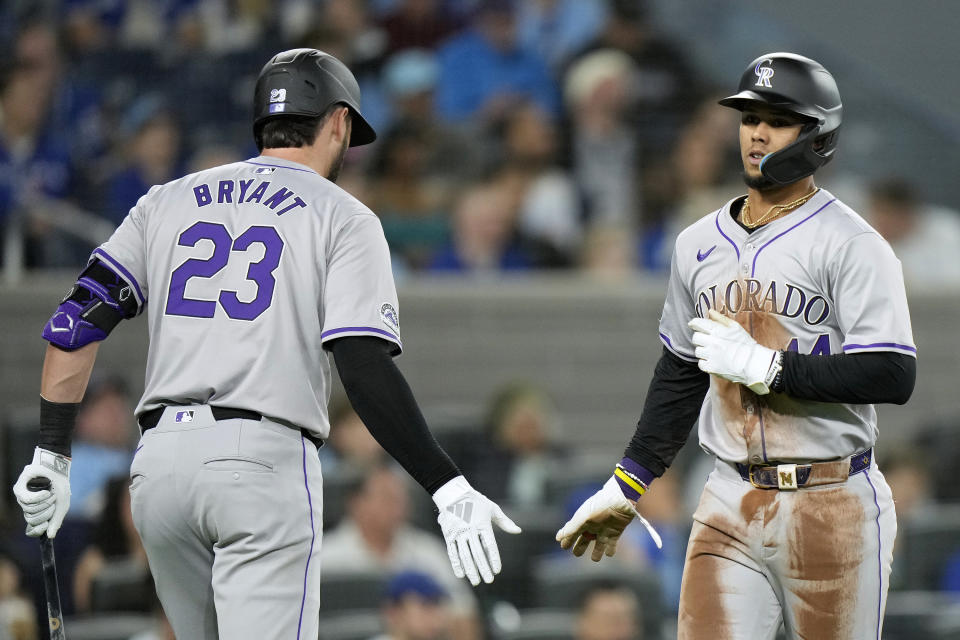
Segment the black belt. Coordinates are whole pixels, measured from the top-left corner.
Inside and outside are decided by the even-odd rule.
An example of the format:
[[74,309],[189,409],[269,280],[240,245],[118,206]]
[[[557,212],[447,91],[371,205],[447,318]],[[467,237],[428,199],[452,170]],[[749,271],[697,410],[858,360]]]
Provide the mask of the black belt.
[[[262,420],[262,415],[256,412],[248,410],[212,406],[211,411],[214,419],[218,421],[239,418],[257,421]],[[155,427],[159,422],[166,407],[159,407],[146,412],[140,416],[139,422],[142,432]]]
[[[262,420],[262,415],[254,411],[250,410],[215,406],[210,406],[211,412],[215,420],[219,421],[231,419],[244,419],[258,421]],[[138,420],[142,433],[157,426],[166,408],[161,406],[143,413]],[[300,429],[302,435],[315,444],[318,449],[323,446],[324,441],[304,429]]]
[[830,476],[828,471],[834,471],[839,461],[825,462],[815,462],[804,464],[781,464],[749,465],[736,463],[737,469],[742,478],[758,488],[788,490],[840,482],[853,475],[870,468],[872,457],[872,448],[868,450],[855,454],[849,460],[849,468],[844,477]]

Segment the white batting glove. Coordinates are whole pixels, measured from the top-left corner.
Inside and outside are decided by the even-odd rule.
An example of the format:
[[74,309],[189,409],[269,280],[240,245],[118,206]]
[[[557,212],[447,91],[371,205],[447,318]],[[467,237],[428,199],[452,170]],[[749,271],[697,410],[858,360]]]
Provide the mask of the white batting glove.
[[457,476],[439,488],[433,495],[433,499],[439,510],[438,521],[445,539],[449,558],[455,575],[459,578],[467,577],[475,587],[481,580],[490,584],[501,569],[501,559],[493,530],[492,523],[508,533],[517,534],[522,530],[502,510],[499,506],[471,487],[463,476]]
[[[16,499],[23,511],[27,524],[26,535],[37,538],[46,532],[48,538],[54,538],[60,528],[69,508],[71,494],[70,490],[69,473],[71,461],[68,457],[36,446],[32,463],[25,466],[13,488]],[[48,478],[52,484],[49,490],[31,491],[27,486],[29,481],[38,477]]]
[[711,309],[708,313],[709,318],[693,318],[688,324],[694,331],[692,341],[697,347],[694,353],[699,360],[699,368],[708,373],[716,375],[732,382],[743,384],[759,396],[770,393],[770,386],[781,368],[779,352],[758,344],[739,323]]
[[560,544],[562,549],[572,549],[573,554],[578,557],[582,556],[593,540],[594,547],[591,557],[594,562],[599,562],[605,553],[609,557],[614,556],[618,542],[625,528],[638,515],[633,504],[624,495],[615,478],[611,476],[599,491],[586,500],[556,534],[556,539]]

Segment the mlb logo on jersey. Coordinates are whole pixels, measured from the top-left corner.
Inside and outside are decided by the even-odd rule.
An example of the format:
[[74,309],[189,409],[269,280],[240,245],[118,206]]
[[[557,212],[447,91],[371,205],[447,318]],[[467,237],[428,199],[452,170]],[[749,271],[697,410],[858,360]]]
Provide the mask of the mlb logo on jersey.
[[281,103],[271,104],[269,108],[269,113],[275,113],[284,112],[285,108],[285,104]]
[[755,86],[760,87],[772,88],[771,79],[775,72],[772,66],[772,60],[768,59],[764,59],[755,66],[755,75],[757,75],[758,79]]
[[184,411],[178,411],[175,416],[175,423],[188,423],[193,421],[194,415],[194,410],[186,410]]

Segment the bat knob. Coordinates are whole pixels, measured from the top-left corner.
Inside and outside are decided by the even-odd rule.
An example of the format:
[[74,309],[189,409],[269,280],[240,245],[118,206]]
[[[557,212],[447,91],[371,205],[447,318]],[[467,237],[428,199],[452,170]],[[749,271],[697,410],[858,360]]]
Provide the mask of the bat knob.
[[31,478],[27,483],[27,489],[31,491],[37,491],[48,490],[51,488],[52,484],[50,479],[42,476]]

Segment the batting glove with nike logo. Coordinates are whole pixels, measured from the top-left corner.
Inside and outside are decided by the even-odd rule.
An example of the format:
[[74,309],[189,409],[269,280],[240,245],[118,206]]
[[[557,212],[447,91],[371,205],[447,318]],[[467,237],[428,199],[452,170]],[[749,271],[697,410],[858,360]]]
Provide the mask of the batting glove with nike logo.
[[[69,509],[71,491],[70,490],[69,474],[71,461],[69,457],[37,447],[31,464],[26,465],[14,486],[13,491],[17,500],[23,511],[27,523],[26,536],[38,537],[45,533],[51,539],[55,537]],[[49,490],[32,491],[27,486],[28,481],[42,476],[52,482]]]
[[445,539],[449,558],[455,575],[459,578],[467,577],[474,586],[479,585],[481,577],[485,583],[491,583],[501,569],[501,559],[492,526],[493,522],[502,530],[516,535],[522,530],[502,510],[499,506],[471,487],[463,476],[457,476],[439,488],[432,497],[439,510],[438,521]]
[[697,347],[694,353],[699,360],[699,368],[708,373],[716,375],[732,382],[743,384],[758,395],[769,394],[771,386],[781,368],[782,353],[758,344],[738,322],[711,309],[708,313],[709,318],[694,318],[688,324],[694,331],[692,341]]

